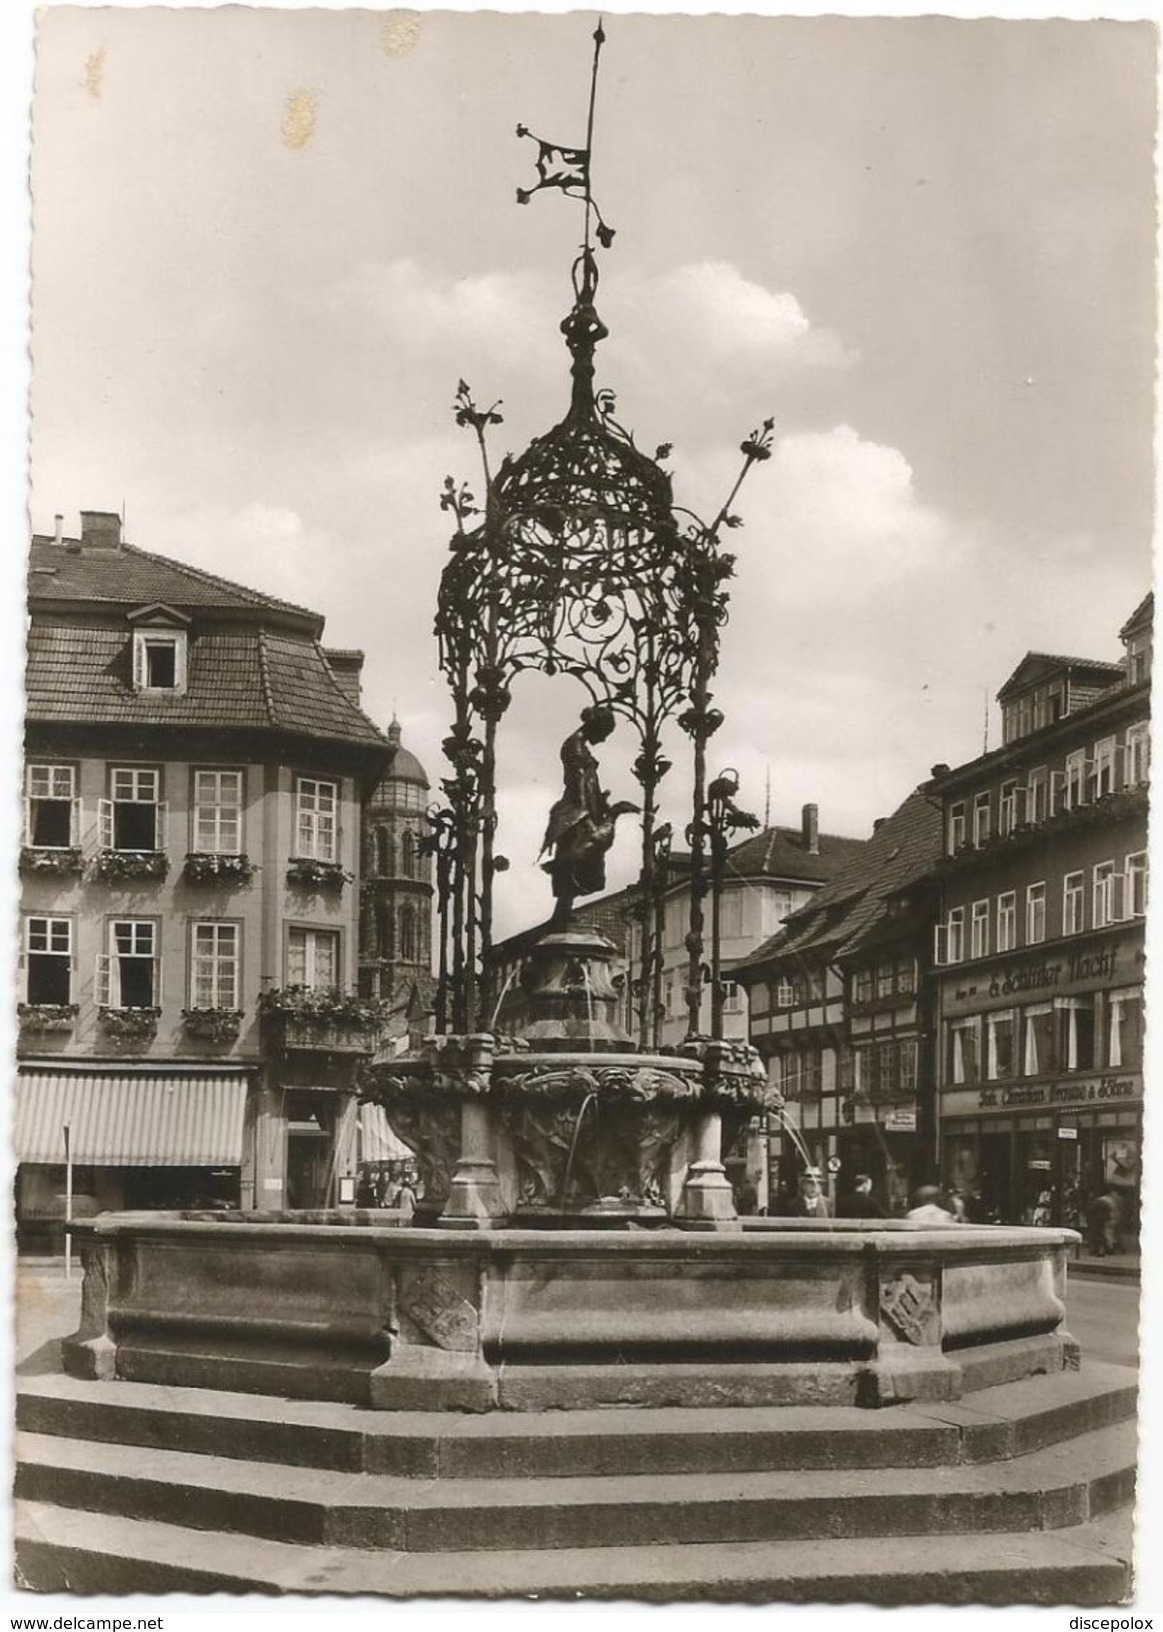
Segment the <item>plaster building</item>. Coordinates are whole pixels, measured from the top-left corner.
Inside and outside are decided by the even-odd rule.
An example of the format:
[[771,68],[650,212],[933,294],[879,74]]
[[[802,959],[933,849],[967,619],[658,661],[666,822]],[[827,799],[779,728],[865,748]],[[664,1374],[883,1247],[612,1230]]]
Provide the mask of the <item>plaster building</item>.
[[389,1008],[387,1030],[395,1035],[422,1034],[432,1009],[433,988],[432,967],[433,863],[423,846],[429,830],[426,815],[431,790],[427,774],[415,755],[403,744],[400,723],[393,718],[386,735],[394,751],[390,767],[363,805],[359,985],[362,994],[382,1000]]
[[1148,881],[1147,825],[1152,599],[1148,595],[1121,631],[1124,660],[1100,663],[1030,652],[1002,688],[1004,746],[956,769],[940,768],[932,786],[942,805],[945,857],[940,866],[942,901],[935,946],[939,1005],[939,1138],[944,1179],[977,1199],[982,1216],[1012,1221],[1083,1222],[1088,1200],[1111,1184],[1121,1197],[1125,1236],[1137,1232],[1142,1127],[1144,934]]
[[66,1160],[70,1158],[76,1217],[108,1208],[210,1204],[272,1207],[321,1205],[355,1165],[354,1065],[375,1041],[374,1011],[356,1000],[360,800],[381,779],[392,745],[358,707],[360,654],[325,649],[321,615],[127,544],[117,515],[82,511],[80,538],[33,537],[29,581],[17,1102],[18,1216],[24,1238],[63,1218]]
[[917,790],[856,849],[847,864],[736,970],[736,979],[749,995],[750,1039],[767,1063],[770,1077],[786,1099],[786,1130],[771,1128],[767,1171],[754,1176],[773,1209],[794,1192],[796,1176],[808,1164],[819,1168],[832,1195],[842,1194],[857,1171],[870,1174],[878,1200],[891,1212],[903,1212],[910,1190],[933,1168],[935,1063],[930,969],[933,925],[937,911],[932,872],[940,853],[941,825],[938,810],[924,788]]
[[[732,846],[728,853],[721,908],[721,954],[724,983],[724,1036],[744,1040],[748,1037],[747,991],[734,977],[734,969],[845,866],[860,849],[860,840],[820,832],[817,805],[805,804],[799,827],[769,826]],[[688,1032],[687,990],[689,970],[685,938],[689,929],[690,895],[687,858],[676,853],[670,860],[670,882],[665,894],[662,959],[663,1047],[681,1042]],[[628,946],[633,968],[639,968],[641,928],[631,923]],[[710,1031],[710,991],[707,985],[701,1006],[700,1031]],[[710,904],[707,900],[704,959],[710,956]]]

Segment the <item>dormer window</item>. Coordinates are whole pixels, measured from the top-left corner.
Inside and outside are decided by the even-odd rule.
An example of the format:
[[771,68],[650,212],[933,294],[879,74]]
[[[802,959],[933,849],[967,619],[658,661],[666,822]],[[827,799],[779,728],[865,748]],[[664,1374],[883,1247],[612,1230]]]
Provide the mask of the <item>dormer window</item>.
[[186,687],[187,665],[187,618],[169,608],[155,605],[140,609],[131,615],[133,629],[133,683],[135,691],[153,694],[184,694]]

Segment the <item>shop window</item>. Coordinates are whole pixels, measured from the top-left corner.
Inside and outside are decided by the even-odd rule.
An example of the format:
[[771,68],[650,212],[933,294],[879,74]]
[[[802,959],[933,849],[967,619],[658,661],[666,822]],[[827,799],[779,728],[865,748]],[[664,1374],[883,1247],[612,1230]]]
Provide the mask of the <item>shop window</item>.
[[299,777],[296,786],[296,815],[295,856],[331,863],[337,859],[338,845],[338,787],[335,782],[303,777]]
[[1055,1068],[1055,1023],[1053,1007],[1051,1003],[1028,1006],[1023,1012],[1023,1075],[1034,1076],[1051,1074]]
[[25,929],[25,973],[26,1001],[32,1005],[68,1005],[72,1000],[72,978],[73,928],[71,918],[36,915],[27,918]]
[[75,766],[56,764],[28,764],[25,774],[25,804],[24,843],[34,847],[63,849],[78,844],[78,808],[75,793]]
[[979,1016],[967,1019],[954,1021],[949,1024],[950,1050],[950,1079],[955,1086],[977,1084],[981,1079],[980,1045],[981,1041],[981,1022]]
[[322,989],[333,989],[339,986],[339,935],[337,931],[307,928],[289,928],[287,934],[287,984]]
[[997,899],[997,949],[998,953],[1015,950],[1017,943],[1016,916],[1016,894],[1012,890],[999,895]]
[[200,853],[239,855],[242,850],[243,773],[239,770],[213,770],[197,769],[194,773],[194,818],[193,849]]
[[1110,1068],[1138,1070],[1142,1067],[1143,1049],[1143,1010],[1141,989],[1133,988],[1108,993],[1107,1055],[1106,1063]]
[[1026,943],[1030,945],[1042,942],[1046,937],[1046,887],[1044,882],[1028,885],[1026,893]]
[[1064,876],[1063,887],[1062,932],[1065,936],[1080,933],[1084,930],[1085,900],[1084,877],[1083,872],[1072,872]]
[[111,798],[100,800],[99,813],[100,843],[103,849],[133,852],[157,852],[165,849],[165,823],[166,807],[160,801],[160,772],[157,768],[119,767],[111,771]]
[[972,904],[970,934],[970,954],[972,958],[982,958],[989,955],[989,926],[990,908],[988,900],[980,900]]
[[987,1048],[986,1071],[987,1079],[991,1081],[1008,1079],[1015,1075],[1016,1055],[1016,1016],[1014,1011],[999,1011],[986,1016],[986,1036]]
[[1097,1061],[1097,1037],[1095,1000],[1092,995],[1082,997],[1058,999],[1056,1003],[1059,1019],[1059,1054],[1060,1068],[1069,1071],[1089,1071],[1094,1069]]
[[113,920],[109,926],[109,952],[98,959],[96,982],[96,999],[98,1006],[116,1009],[160,1007],[161,983],[161,964],[157,923],[152,920]]
[[239,1009],[239,925],[229,922],[201,922],[192,925],[191,970],[191,1006],[197,1008],[219,1008],[233,1010]]

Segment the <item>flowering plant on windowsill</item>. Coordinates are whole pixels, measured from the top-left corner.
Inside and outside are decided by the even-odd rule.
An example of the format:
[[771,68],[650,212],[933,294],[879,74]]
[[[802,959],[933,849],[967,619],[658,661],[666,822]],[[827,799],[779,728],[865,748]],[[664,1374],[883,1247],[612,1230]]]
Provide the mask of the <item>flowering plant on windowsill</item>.
[[293,884],[307,885],[318,888],[341,889],[344,884],[352,881],[354,875],[343,868],[341,864],[308,857],[292,857],[288,864],[287,881]]
[[215,1043],[229,1043],[238,1039],[245,1011],[215,1007],[201,1007],[182,1010],[185,1029],[190,1036]]
[[33,845],[22,846],[19,859],[20,872],[55,876],[82,872],[84,864],[82,852],[78,845],[61,848],[50,848]]
[[363,998],[353,993],[346,993],[336,988],[316,988],[303,985],[292,985],[265,991],[258,997],[258,1010],[261,1016],[288,1016],[299,1022],[321,1028],[348,1026],[361,1029],[369,1029],[382,1024],[391,1011],[390,1006],[379,999]]
[[100,1024],[107,1035],[117,1040],[151,1040],[156,1036],[161,1010],[156,1007],[129,1007],[124,1009],[104,1008],[99,1009]]
[[79,1005],[74,1003],[60,1004],[38,1003],[19,1003],[16,1008],[20,1030],[25,1033],[50,1033],[71,1031],[75,1019],[79,1011]]
[[256,866],[246,854],[203,852],[189,852],[186,857],[183,874],[185,881],[193,884],[212,883],[231,884],[248,882],[257,870]]
[[93,865],[93,877],[106,882],[141,879],[164,879],[169,871],[169,857],[164,851],[124,851],[113,849],[105,849],[98,852]]

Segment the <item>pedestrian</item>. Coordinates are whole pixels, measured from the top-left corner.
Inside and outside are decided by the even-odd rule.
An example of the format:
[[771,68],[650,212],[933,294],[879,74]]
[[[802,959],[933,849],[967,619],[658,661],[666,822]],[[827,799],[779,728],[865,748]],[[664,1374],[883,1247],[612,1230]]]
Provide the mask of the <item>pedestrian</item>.
[[1121,1203],[1116,1191],[1109,1185],[1089,1203],[1087,1213],[1089,1250],[1093,1256],[1105,1256],[1119,1251],[1118,1231],[1121,1214]]
[[941,1205],[942,1197],[940,1189],[934,1185],[924,1185],[915,1191],[913,1197],[913,1205],[906,1216],[909,1221],[925,1225],[936,1226],[956,1223],[953,1213]]
[[814,1170],[807,1170],[799,1179],[799,1193],[793,1205],[792,1216],[817,1218],[828,1218],[832,1216],[830,1204],[823,1193],[818,1172]]
[[870,1176],[864,1173],[857,1173],[854,1177],[850,1191],[840,1197],[838,1201],[838,1216],[845,1218],[883,1218],[887,1216],[885,1209],[872,1194],[872,1181]]
[[410,1222],[414,1213],[417,1197],[413,1187],[410,1174],[405,1172],[397,1188],[392,1207],[398,1212],[402,1214],[404,1222]]

